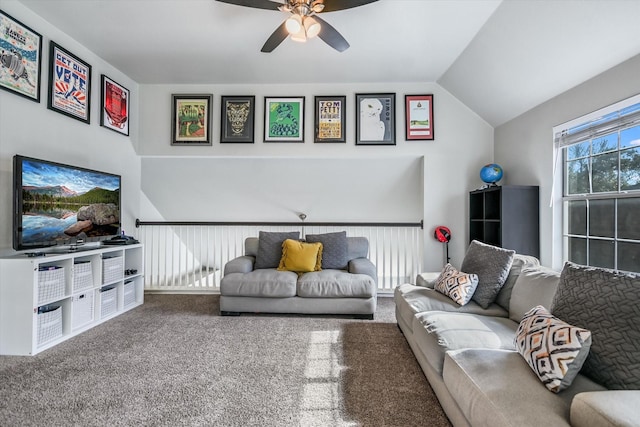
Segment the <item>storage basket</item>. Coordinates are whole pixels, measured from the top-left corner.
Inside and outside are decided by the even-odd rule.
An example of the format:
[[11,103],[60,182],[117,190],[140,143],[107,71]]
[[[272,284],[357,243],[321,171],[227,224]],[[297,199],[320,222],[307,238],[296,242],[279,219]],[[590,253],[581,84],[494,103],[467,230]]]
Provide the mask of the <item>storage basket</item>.
[[48,302],[54,301],[63,297],[65,293],[65,271],[64,267],[56,266],[40,266],[38,273],[38,297],[37,301],[38,305]]
[[62,335],[62,307],[58,305],[46,305],[38,308],[37,321],[37,345],[40,346],[61,337]]
[[135,283],[132,281],[128,281],[124,283],[124,308],[127,308],[132,305],[136,303]]
[[102,277],[104,284],[111,283],[123,279],[124,275],[124,269],[123,258],[124,257],[120,256],[115,257],[103,258],[103,262]]
[[100,317],[103,318],[107,317],[113,314],[117,311],[117,288],[114,286],[109,286],[101,289],[100,292]]
[[75,292],[90,288],[93,286],[93,279],[91,263],[90,261],[83,261],[74,263],[73,272],[73,292]]
[[85,325],[93,321],[94,313],[94,291],[90,291],[72,297],[72,329],[75,329]]

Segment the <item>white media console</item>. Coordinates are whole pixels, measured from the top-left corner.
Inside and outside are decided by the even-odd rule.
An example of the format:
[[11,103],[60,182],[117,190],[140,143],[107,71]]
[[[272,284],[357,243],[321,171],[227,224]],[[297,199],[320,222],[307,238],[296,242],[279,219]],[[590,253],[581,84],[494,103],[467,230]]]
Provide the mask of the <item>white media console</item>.
[[0,258],[0,355],[35,355],[139,305],[144,302],[144,260],[142,243],[118,246],[100,246],[64,253],[47,253],[30,256],[23,254]]

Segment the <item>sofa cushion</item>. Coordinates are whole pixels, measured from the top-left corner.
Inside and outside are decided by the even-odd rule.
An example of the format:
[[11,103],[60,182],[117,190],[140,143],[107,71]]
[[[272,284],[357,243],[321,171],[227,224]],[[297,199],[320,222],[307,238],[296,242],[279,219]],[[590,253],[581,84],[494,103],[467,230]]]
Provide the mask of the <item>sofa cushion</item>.
[[513,288],[517,280],[523,269],[538,267],[540,266],[540,261],[535,257],[528,255],[517,254],[514,254],[512,265],[506,280],[499,293],[496,299],[496,303],[507,310],[509,310],[511,297]]
[[220,290],[221,295],[234,296],[282,298],[296,296],[296,282],[298,277],[296,273],[288,271],[278,271],[274,269],[261,269],[246,273],[234,273],[229,275],[225,275],[221,281]]
[[627,274],[601,268],[581,266],[568,261],[562,270],[559,285],[551,306],[551,313],[571,324],[590,330],[592,334],[592,343],[589,355],[583,366],[582,373],[610,389],[640,389],[640,296],[640,274]]
[[369,298],[376,295],[376,283],[370,276],[363,274],[353,274],[340,270],[324,270],[301,274],[297,282],[297,294],[299,297],[312,298]]
[[633,426],[638,424],[638,409],[640,406],[640,390],[608,390],[610,391],[590,392],[586,392],[576,395],[571,405],[570,416],[571,425],[575,427],[628,426]]
[[538,267],[536,268],[527,268],[522,270],[513,288],[510,304],[509,313],[509,318],[518,323],[521,321],[525,313],[537,305],[541,305],[548,309],[550,309],[560,278],[560,273],[545,267]]
[[320,271],[323,253],[323,248],[321,243],[308,243],[290,239],[283,241],[282,250],[282,256],[277,270],[284,271],[303,272]]
[[479,282],[472,299],[478,303],[481,307],[486,308],[497,299],[496,298],[507,278],[512,264],[515,251],[501,248],[495,246],[489,245],[473,240],[470,245],[466,253],[461,266],[461,270],[467,273],[472,273],[478,275]]
[[260,231],[259,233],[258,250],[254,268],[257,269],[278,268],[282,254],[282,244],[287,239],[299,239],[300,232],[268,232]]
[[348,248],[346,232],[342,231],[343,232],[326,233],[322,234],[309,234],[305,236],[305,241],[313,243],[318,242],[323,244],[322,265],[322,269],[335,269],[346,270],[348,261]]
[[516,348],[537,376],[550,391],[557,393],[569,387],[581,368],[588,354],[591,343],[591,335],[590,331],[570,325],[555,317],[544,306],[537,306],[525,314],[519,325],[515,338]]
[[571,387],[559,394],[550,393],[539,380],[523,359],[516,351],[488,349],[465,349],[467,350],[449,352],[445,357],[443,373],[443,378],[448,390],[471,425],[477,426],[510,427],[569,426],[569,414],[571,402],[576,394],[587,391],[601,391],[606,389],[579,374]]
[[517,324],[509,319],[464,313],[442,312],[435,311],[416,314],[413,324],[413,336],[420,350],[436,372],[442,374],[444,356],[447,351],[469,348],[515,349],[514,340]]
[[462,306],[468,303],[471,299],[478,283],[478,276],[474,274],[469,274],[456,270],[451,264],[447,263],[439,277],[436,279],[434,287],[437,291],[449,297],[458,304]]
[[483,309],[473,300],[462,307],[449,298],[433,289],[409,284],[404,284],[395,288],[394,295],[397,316],[401,317],[404,324],[411,329],[415,314],[430,311],[445,311],[452,312],[481,314],[489,316],[504,317],[508,316],[508,312],[496,304],[492,304],[488,309]]

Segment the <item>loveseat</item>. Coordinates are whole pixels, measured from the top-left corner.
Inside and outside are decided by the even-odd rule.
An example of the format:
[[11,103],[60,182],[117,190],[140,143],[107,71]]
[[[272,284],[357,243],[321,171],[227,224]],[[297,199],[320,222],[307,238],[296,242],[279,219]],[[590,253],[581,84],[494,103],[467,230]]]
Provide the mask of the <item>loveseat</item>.
[[[394,294],[397,321],[426,377],[450,420],[454,426],[640,426],[640,309],[640,276],[567,263],[561,273],[542,267],[536,258],[515,254],[503,265],[502,284],[492,298],[472,299],[462,305],[443,292],[443,282],[462,281],[463,289],[483,261],[494,270],[500,259],[509,259],[509,251],[473,241],[459,270],[451,267],[458,276],[447,275],[447,267],[441,272],[419,274],[415,285],[407,284],[397,287]],[[549,380],[555,372],[551,368],[565,372],[564,383]],[[578,349],[576,359],[570,359],[569,343]],[[478,282],[482,282],[483,271],[479,271]],[[556,332],[547,336],[544,328]]]
[[[245,240],[245,254],[228,262],[225,266],[220,288],[220,311],[222,315],[237,315],[244,312],[259,313],[330,314],[348,315],[359,318],[372,319],[376,310],[377,276],[375,265],[367,258],[369,247],[366,237],[347,237],[345,232],[306,235],[304,243],[300,241],[298,232],[261,232],[258,238],[250,237]],[[307,267],[300,267],[302,255],[320,248],[320,255],[313,255],[312,263]]]

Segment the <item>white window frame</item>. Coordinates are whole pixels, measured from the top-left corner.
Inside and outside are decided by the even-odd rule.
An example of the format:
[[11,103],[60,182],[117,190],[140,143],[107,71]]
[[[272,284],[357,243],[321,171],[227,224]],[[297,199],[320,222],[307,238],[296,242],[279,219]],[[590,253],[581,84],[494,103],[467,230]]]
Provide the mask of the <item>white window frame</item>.
[[564,164],[564,159],[562,153],[563,148],[557,142],[557,136],[567,130],[596,120],[602,117],[638,103],[640,103],[640,94],[634,96],[618,102],[588,114],[553,127],[552,132],[552,137],[554,142],[553,177],[552,183],[553,187],[550,204],[552,208],[552,268],[556,270],[561,270],[567,257],[567,249],[564,245],[565,241],[563,237],[564,230],[563,225],[567,220],[563,207]]

